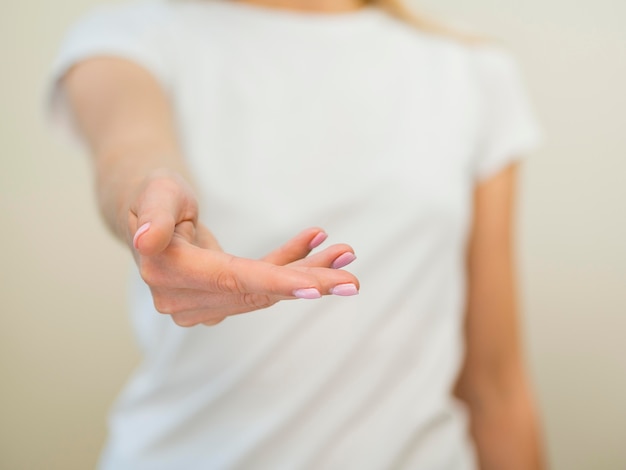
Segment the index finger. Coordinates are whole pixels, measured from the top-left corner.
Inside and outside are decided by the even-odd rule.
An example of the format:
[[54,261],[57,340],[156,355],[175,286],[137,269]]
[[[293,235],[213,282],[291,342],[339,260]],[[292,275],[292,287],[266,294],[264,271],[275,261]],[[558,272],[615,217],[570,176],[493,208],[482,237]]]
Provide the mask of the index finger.
[[318,298],[323,295],[331,294],[333,289],[340,285],[354,285],[357,291],[360,283],[355,276],[346,271],[324,268],[310,269],[276,265],[262,261],[237,257],[220,252],[198,249],[194,247],[190,247],[193,252],[197,252],[192,264],[187,266],[185,276],[188,280],[187,287],[208,290],[218,293],[229,294],[256,294],[296,298]]

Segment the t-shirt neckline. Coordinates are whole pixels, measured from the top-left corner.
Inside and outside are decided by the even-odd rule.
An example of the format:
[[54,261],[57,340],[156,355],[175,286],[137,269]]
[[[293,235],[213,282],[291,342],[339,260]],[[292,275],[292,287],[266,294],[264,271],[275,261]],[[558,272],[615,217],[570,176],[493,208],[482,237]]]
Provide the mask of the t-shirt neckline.
[[339,27],[343,28],[369,24],[376,18],[379,18],[382,12],[379,7],[366,5],[358,9],[344,12],[317,12],[301,11],[257,5],[234,0],[204,0],[245,20],[262,22],[263,23],[291,24],[295,26],[316,28],[314,27],[328,28]]

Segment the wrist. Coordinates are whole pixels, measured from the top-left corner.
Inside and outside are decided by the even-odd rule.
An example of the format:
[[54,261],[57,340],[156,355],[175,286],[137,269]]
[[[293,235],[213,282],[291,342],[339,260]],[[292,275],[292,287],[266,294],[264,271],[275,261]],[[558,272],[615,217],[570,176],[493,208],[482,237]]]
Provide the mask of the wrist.
[[136,229],[137,214],[135,206],[140,199],[142,192],[150,185],[160,181],[171,181],[171,186],[190,187],[185,179],[170,161],[166,158],[143,157],[138,155],[129,156],[109,155],[96,158],[96,182],[97,198],[100,210],[106,224],[113,234],[130,246]]

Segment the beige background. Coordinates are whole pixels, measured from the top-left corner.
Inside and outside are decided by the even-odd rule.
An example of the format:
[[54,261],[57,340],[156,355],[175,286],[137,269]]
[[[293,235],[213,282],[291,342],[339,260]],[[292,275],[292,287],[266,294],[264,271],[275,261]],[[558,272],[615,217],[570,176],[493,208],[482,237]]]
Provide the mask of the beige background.
[[[508,43],[520,60],[546,135],[545,147],[531,157],[524,168],[520,239],[526,339],[529,361],[543,413],[552,468],[567,470],[626,470],[626,184],[626,27],[626,1],[614,0],[575,2],[560,0],[421,0],[422,8],[468,21]],[[0,91],[0,246],[0,296],[3,306],[0,333],[0,469],[81,469],[93,467],[105,434],[105,411],[138,359],[125,314],[124,290],[129,256],[104,230],[94,208],[88,159],[54,141],[39,118],[44,77],[65,28],[98,0],[0,0],[0,52],[2,76]]]

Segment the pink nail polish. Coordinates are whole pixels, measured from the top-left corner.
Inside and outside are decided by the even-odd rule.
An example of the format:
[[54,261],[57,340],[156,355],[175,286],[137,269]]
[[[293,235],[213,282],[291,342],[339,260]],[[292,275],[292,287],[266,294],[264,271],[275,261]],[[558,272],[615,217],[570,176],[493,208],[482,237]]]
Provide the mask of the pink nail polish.
[[358,290],[356,285],[350,283],[348,284],[342,284],[338,285],[331,289],[331,294],[341,296],[353,296],[358,294]]
[[305,289],[299,289],[293,292],[294,296],[300,299],[317,299],[321,297],[321,293],[315,288],[307,288]]
[[133,245],[137,250],[138,248],[138,242],[141,236],[148,231],[152,223],[148,222],[144,224],[143,224],[136,232],[133,239]]
[[356,260],[356,256],[352,253],[350,252],[346,252],[341,255],[335,259],[331,266],[334,269],[340,269],[346,266]]
[[327,239],[328,235],[324,232],[319,232],[313,239],[309,244],[309,248],[312,249],[316,248],[319,246]]

